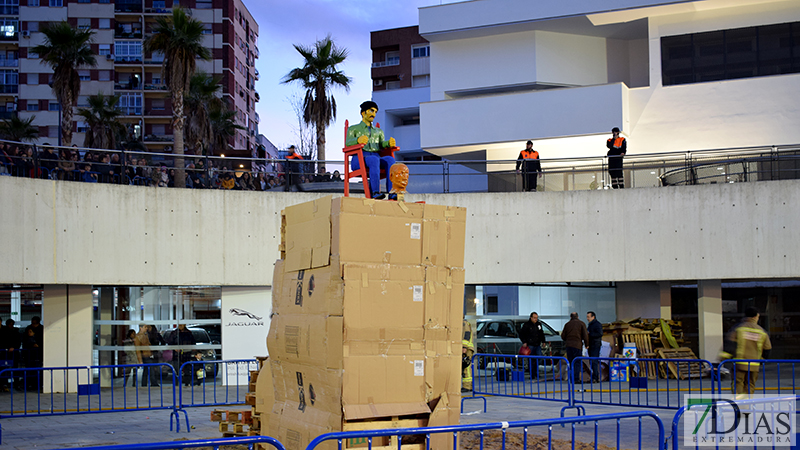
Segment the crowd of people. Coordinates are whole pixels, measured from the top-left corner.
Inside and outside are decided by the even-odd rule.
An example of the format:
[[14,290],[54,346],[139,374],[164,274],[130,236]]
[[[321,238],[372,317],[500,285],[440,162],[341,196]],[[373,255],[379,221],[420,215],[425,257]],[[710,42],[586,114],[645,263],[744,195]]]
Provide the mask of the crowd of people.
[[[6,320],[4,324],[0,323],[0,359],[4,362],[0,370],[18,368],[39,368],[43,366],[44,330],[40,317],[34,315],[31,319],[31,324],[22,331],[15,326],[16,322],[10,318]],[[0,390],[7,392],[14,388],[18,390],[39,390],[41,385],[41,371],[34,373],[24,374],[6,372],[0,379]]]
[[[163,162],[145,158],[146,154],[127,154],[123,156],[118,152],[85,151],[74,145],[72,149],[61,149],[57,154],[55,148],[46,143],[35,151],[33,146],[20,146],[4,143],[0,145],[0,175],[30,178],[40,178],[97,183],[127,184],[160,187],[176,187],[176,169]],[[233,167],[234,161],[213,160],[186,154],[185,177],[184,185],[188,188],[264,191],[288,189],[297,184],[344,181],[339,171],[327,172],[322,169],[316,174],[303,172],[292,164],[289,173],[281,171],[269,171],[265,168],[253,171]]]

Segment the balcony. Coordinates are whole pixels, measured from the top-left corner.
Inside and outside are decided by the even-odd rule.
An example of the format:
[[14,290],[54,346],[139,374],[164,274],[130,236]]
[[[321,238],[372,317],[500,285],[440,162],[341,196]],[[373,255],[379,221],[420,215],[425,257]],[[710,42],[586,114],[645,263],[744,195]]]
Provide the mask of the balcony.
[[118,30],[115,30],[115,34],[114,37],[116,38],[135,39],[141,39],[143,36],[143,32],[139,31],[126,32]]
[[140,106],[124,106],[119,108],[122,111],[123,115],[130,116],[141,116],[142,114],[143,108]]
[[156,59],[151,58],[149,59],[144,60],[144,64],[149,65],[162,65],[164,60],[163,58],[157,59]]
[[260,96],[258,92],[255,92],[254,95],[255,101],[258,102],[260,101]]
[[254,116],[254,120],[256,124],[260,123],[260,117],[258,113],[255,113]]
[[172,9],[166,8],[146,8],[144,12],[150,14],[172,14]]
[[18,94],[18,85],[16,84],[8,84],[4,85],[0,85],[0,94]]
[[141,54],[136,56],[115,56],[114,59],[115,63],[122,63],[141,64],[142,60]]
[[399,58],[393,58],[387,61],[383,61],[373,62],[371,67],[374,68],[387,67],[392,66],[396,66],[400,65],[400,61]]
[[3,31],[5,32],[0,32],[0,41],[18,41],[19,39],[19,35],[18,31]]
[[115,13],[141,13],[143,10],[141,3],[127,3],[129,4],[117,2],[115,4]]
[[155,109],[156,108],[151,108],[145,111],[145,116],[167,117],[171,117],[172,115],[172,111],[165,108]]
[[144,86],[144,90],[149,91],[167,91],[168,87],[166,85],[162,84],[145,83]]
[[174,139],[172,135],[159,135],[152,134],[144,136],[144,142],[163,142],[167,143],[169,142],[173,142]]
[[0,15],[19,15],[19,6],[17,5],[7,5],[3,6],[0,6]]
[[12,117],[17,117],[17,111],[2,111],[4,112],[0,112],[0,120],[4,120],[14,118]]
[[255,73],[254,71],[255,76],[255,80],[259,80],[260,76],[258,69],[255,69]]
[[124,83],[115,83],[114,88],[116,90],[142,90],[142,86],[143,85],[134,83],[128,82]]
[[19,59],[0,59],[0,67],[18,67],[19,65]]

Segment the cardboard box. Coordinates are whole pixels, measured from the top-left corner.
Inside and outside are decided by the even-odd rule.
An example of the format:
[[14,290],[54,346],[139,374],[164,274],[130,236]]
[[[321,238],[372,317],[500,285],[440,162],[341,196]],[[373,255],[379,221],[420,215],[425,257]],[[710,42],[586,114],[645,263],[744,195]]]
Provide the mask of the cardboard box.
[[283,211],[282,246],[285,263],[284,270],[288,272],[311,269],[328,265],[331,254],[340,256],[340,262],[386,263],[402,265],[433,265],[449,267],[463,267],[465,234],[466,212],[464,208],[411,203],[390,202],[348,197],[326,198],[289,207]]
[[343,327],[343,316],[330,316],[311,314],[304,315],[278,314],[273,316],[268,336],[268,348],[271,359],[282,362],[287,361],[316,367],[338,369],[342,369]]
[[273,278],[273,291],[272,302],[273,314],[309,314],[342,315],[343,301],[343,284],[338,257],[334,256],[330,258],[331,264],[319,268],[294,271],[286,271],[286,264],[280,260],[276,263]]

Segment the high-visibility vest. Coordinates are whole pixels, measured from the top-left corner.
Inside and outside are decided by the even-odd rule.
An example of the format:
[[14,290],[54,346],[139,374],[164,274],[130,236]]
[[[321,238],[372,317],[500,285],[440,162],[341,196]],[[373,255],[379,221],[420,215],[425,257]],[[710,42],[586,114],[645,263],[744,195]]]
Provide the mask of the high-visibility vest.
[[539,155],[537,151],[533,150],[523,150],[521,153],[523,159],[539,159]]
[[[760,327],[752,327],[743,324],[737,327],[735,331],[737,345],[735,359],[761,359],[763,347],[768,337],[767,333]],[[752,362],[750,363],[738,363],[737,365],[748,367],[752,370],[759,368],[759,363]]]
[[296,159],[303,160],[303,157],[297,153],[295,152],[291,153],[293,154],[288,155],[286,159]]
[[[626,138],[621,137],[617,137],[619,138],[613,139],[613,143],[612,146],[615,148],[620,148],[622,145],[625,139]],[[607,140],[610,141],[608,142],[612,141],[612,139]]]

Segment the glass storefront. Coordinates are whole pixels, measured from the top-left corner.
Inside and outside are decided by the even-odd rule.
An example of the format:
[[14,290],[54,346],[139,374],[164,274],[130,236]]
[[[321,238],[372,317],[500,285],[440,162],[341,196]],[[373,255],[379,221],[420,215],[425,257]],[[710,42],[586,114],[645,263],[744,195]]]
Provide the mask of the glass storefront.
[[[141,362],[149,363],[160,362],[170,364],[177,369],[181,363],[193,357],[209,361],[221,359],[222,344],[221,329],[221,286],[180,286],[176,287],[126,286],[96,286],[93,290],[94,314],[94,365],[137,364],[134,343],[134,334],[147,334],[153,359]],[[185,334],[178,337],[178,325],[185,325],[191,333],[191,337]],[[137,342],[141,347],[141,339]]]

